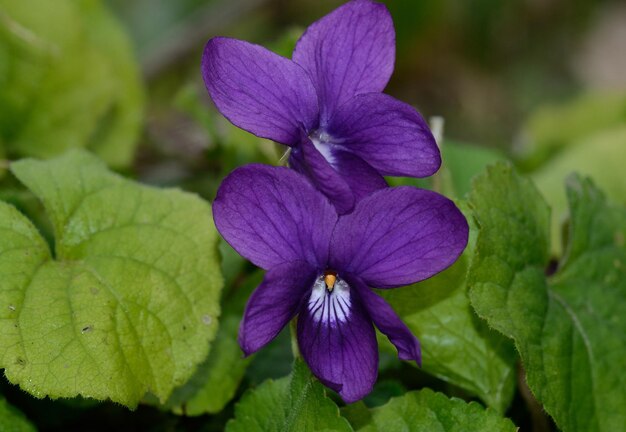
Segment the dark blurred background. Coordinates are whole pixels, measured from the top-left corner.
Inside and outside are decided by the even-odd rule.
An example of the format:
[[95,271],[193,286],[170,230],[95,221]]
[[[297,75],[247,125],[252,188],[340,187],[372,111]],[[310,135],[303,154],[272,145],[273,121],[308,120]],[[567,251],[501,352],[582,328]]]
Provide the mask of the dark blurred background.
[[[615,0],[387,0],[397,31],[396,69],[386,92],[417,107],[424,117],[441,116],[445,121],[444,166],[450,168],[459,198],[468,190],[471,177],[488,163],[503,157],[511,159],[519,169],[531,175],[553,209],[553,232],[558,233],[567,211],[563,183],[572,170],[591,177],[613,199],[626,204],[626,176],[621,175],[626,156],[626,2]],[[297,39],[306,27],[344,2],[335,0],[185,0],[174,2],[165,0],[107,1],[130,33],[147,87],[146,121],[135,166],[141,180],[163,184],[180,184],[211,199],[219,180],[235,166],[253,161],[277,163],[282,150],[232,127],[212,108],[198,69],[205,42],[216,34],[246,39],[289,57]],[[559,234],[552,239],[555,255],[561,251]]]
[[[181,186],[211,200],[221,179],[236,166],[253,161],[277,164],[284,149],[232,127],[212,106],[200,74],[200,60],[205,42],[216,34],[246,39],[288,57],[305,27],[343,3],[336,0],[57,0],[0,0],[0,160],[0,197],[15,201],[10,177],[5,175],[8,161],[27,156],[50,158],[72,147],[88,147],[113,168],[147,183]],[[556,228],[566,211],[563,181],[572,170],[591,177],[612,199],[626,202],[626,176],[621,175],[626,157],[626,3],[618,0],[387,0],[397,31],[396,69],[386,92],[416,106],[426,118],[441,116],[445,121],[443,155],[459,198],[469,189],[469,180],[488,163],[506,156],[522,171],[529,174],[552,206]]]
[[[398,49],[395,73],[388,88],[389,93],[416,105],[425,116],[440,115],[445,116],[447,136],[507,150],[517,138],[526,119],[538,106],[551,101],[564,101],[587,90],[625,90],[626,85],[626,5],[623,1],[599,0],[475,0],[470,2],[455,0],[390,0],[385,2],[391,11],[396,28]],[[279,43],[342,3],[328,0],[203,0],[139,0],[135,1],[107,0],[130,31],[145,75],[153,86],[155,103],[163,103],[154,87],[167,81],[171,89],[190,81],[200,82],[198,71],[202,48],[207,39],[215,35],[226,35],[245,39],[267,46]],[[289,48],[281,54],[289,55]]]

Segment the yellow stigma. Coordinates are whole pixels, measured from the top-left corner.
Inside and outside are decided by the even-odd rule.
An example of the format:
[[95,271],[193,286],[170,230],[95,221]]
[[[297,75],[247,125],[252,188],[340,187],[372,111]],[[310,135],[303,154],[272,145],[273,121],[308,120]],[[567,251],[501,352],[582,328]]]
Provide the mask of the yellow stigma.
[[326,272],[324,276],[324,281],[328,290],[328,291],[332,291],[336,282],[337,277],[335,273]]

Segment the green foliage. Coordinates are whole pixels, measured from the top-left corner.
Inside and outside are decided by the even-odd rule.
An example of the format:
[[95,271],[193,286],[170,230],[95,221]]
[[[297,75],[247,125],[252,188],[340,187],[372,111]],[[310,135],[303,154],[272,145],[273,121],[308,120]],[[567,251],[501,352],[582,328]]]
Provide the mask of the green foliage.
[[560,151],[584,138],[597,132],[626,124],[626,95],[618,92],[613,94],[603,93],[590,93],[582,95],[572,101],[559,105],[549,105],[541,107],[530,117],[525,128],[525,147],[520,149],[520,162],[526,169],[534,170]]
[[245,372],[249,359],[244,359],[237,341],[237,335],[239,319],[231,315],[227,315],[220,319],[218,334],[212,344],[212,349],[208,357],[198,368],[192,377],[181,387],[176,389],[165,405],[175,413],[181,415],[196,416],[208,413],[219,413],[228,402],[232,399]]
[[[509,341],[491,329],[474,314],[467,295],[466,276],[470,261],[475,251],[475,227],[471,226],[472,235],[468,246],[463,254],[453,266],[432,278],[411,286],[393,290],[385,290],[380,292],[421,342],[423,351],[423,367],[425,371],[461,387],[478,396],[490,406],[501,412],[505,411],[511,400],[515,386],[515,352]],[[389,343],[382,345],[389,347]]]
[[477,146],[448,141],[446,141],[443,146],[442,150],[443,166],[449,171],[456,196],[460,198],[466,195],[471,189],[472,179],[484,170],[488,165],[505,159],[498,151]]
[[142,117],[143,94],[136,63],[133,57],[128,39],[115,19],[98,0],[62,0],[51,2],[44,0],[28,0],[22,1],[0,0],[0,86],[3,90],[0,94],[0,144],[11,158],[30,156],[48,158],[74,147],[89,147],[112,166],[121,167],[129,165],[132,159]]
[[9,380],[35,396],[66,397],[81,396],[115,401],[133,408],[148,390],[164,402],[175,386],[185,382],[204,358],[217,329],[218,301],[222,283],[217,260],[217,234],[212,224],[210,207],[195,196],[176,190],[160,190],[139,185],[110,172],[98,159],[82,151],[72,151],[66,155],[47,162],[26,159],[12,164],[12,173],[42,201],[54,231],[54,248],[53,252],[31,222],[10,205],[0,202],[0,273],[0,364]]
[[626,160],[626,120],[625,125],[587,136],[577,141],[533,173],[532,177],[537,186],[552,208],[552,250],[555,255],[560,255],[564,249],[560,227],[568,214],[568,208],[566,194],[563,187],[564,180],[574,171],[581,175],[590,176],[599,188],[603,190],[609,198],[626,205],[626,177],[623,173]]
[[276,381],[268,380],[255,389],[247,392],[235,408],[235,418],[227,423],[226,432],[254,432],[291,431],[295,432],[340,431],[352,431],[351,427],[345,418],[341,417],[338,408],[333,401],[326,396],[324,387],[314,378],[302,360],[296,359],[291,376]]
[[411,178],[403,178],[391,177],[387,179],[390,186],[410,185],[422,188],[434,189],[451,197],[463,198],[470,190],[472,179],[485,169],[487,165],[505,159],[500,153],[494,150],[467,144],[450,141],[445,141],[442,147],[442,167],[431,179]]
[[470,298],[478,314],[496,329],[514,340],[525,368],[529,387],[563,431],[620,431],[626,423],[626,385],[622,367],[626,352],[624,337],[626,329],[626,209],[608,203],[603,195],[588,181],[573,176],[567,184],[571,215],[567,252],[556,273],[549,277],[544,276],[549,256],[549,209],[530,181],[519,176],[508,165],[498,164],[477,180],[470,200],[480,227],[476,255],[469,274]]
[[0,395],[0,431],[7,432],[35,432],[36,428],[27,420],[23,414],[12,406]]
[[239,325],[246,302],[252,292],[262,281],[263,273],[259,270],[248,277],[246,281],[235,289],[229,292],[223,306],[217,335],[208,358],[200,365],[195,373],[187,383],[175,390],[165,405],[175,413],[190,416],[196,416],[208,413],[219,413],[233,397],[245,373],[251,358],[244,358],[237,340]]
[[510,420],[501,417],[493,410],[485,409],[476,402],[467,403],[460,399],[454,398],[449,398],[443,394],[434,392],[428,388],[420,391],[409,392],[402,396],[390,400],[386,405],[372,410],[372,418],[371,423],[359,429],[359,432],[493,432],[505,431],[512,432],[517,430]]
[[619,92],[611,93],[601,92],[583,94],[572,100],[559,105],[549,105],[541,107],[530,117],[524,129],[523,146],[519,148],[517,164],[524,170],[532,172],[532,178],[552,209],[551,238],[551,251],[554,256],[561,256],[564,249],[561,227],[568,214],[567,202],[563,187],[566,178],[573,172],[593,178],[596,183],[610,198],[626,204],[626,181],[622,175],[626,143],[626,94]]

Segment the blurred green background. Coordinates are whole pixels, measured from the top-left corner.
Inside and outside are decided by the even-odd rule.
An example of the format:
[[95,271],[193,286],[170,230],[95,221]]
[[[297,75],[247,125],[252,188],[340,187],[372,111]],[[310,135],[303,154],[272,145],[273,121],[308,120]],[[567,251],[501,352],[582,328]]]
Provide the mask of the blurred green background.
[[[232,127],[214,111],[198,70],[203,46],[210,37],[224,35],[246,39],[289,56],[294,43],[307,25],[340,5],[342,1],[282,0],[120,0],[0,1],[0,153],[12,160],[23,156],[49,157],[75,145],[91,148],[113,167],[153,184],[177,184],[211,198],[221,177],[235,166],[252,161],[277,163],[281,150]],[[626,73],[626,4],[617,0],[477,0],[470,2],[454,0],[387,0],[397,31],[397,67],[386,92],[416,106],[425,117],[442,116],[445,120],[445,141],[471,143],[488,151],[452,147],[446,158],[451,167],[478,166],[503,155],[513,159],[521,170],[535,174],[540,188],[561,211],[565,200],[557,194],[568,171],[577,170],[590,175],[616,199],[626,189],[619,174],[626,159]],[[453,176],[472,177],[473,169]]]
[[[513,143],[522,147],[530,137],[522,136],[526,120],[540,106],[548,102],[565,102],[586,91],[613,93],[626,88],[624,44],[626,40],[626,8],[621,1],[546,0],[476,0],[469,2],[454,0],[394,0],[385,2],[391,10],[396,28],[398,48],[396,67],[388,92],[416,105],[425,116],[440,115],[445,117],[448,136],[510,151]],[[241,38],[272,47],[339,5],[341,1],[305,1],[249,0],[211,1],[187,0],[174,2],[162,0],[108,1],[130,33],[144,74],[151,86],[151,95],[164,95],[157,91],[167,85],[172,90],[188,82],[201,86],[198,67],[202,47],[208,38],[215,35],[226,35]],[[282,54],[289,55],[289,43],[285,42]],[[589,116],[599,114],[591,109]]]
[[[504,156],[512,159],[521,170],[530,174],[553,207],[554,228],[562,224],[566,211],[563,184],[569,172],[576,171],[589,175],[615,200],[626,202],[626,81],[626,4],[615,0],[475,0],[470,2],[455,0],[387,0],[397,31],[397,67],[386,92],[416,106],[425,117],[442,116],[445,120],[444,159],[452,174],[458,196],[469,188],[469,179],[487,163]],[[187,0],[183,1],[149,0],[129,1],[109,0],[109,4],[130,34],[147,88],[146,120],[136,166],[143,179],[160,183],[182,183],[210,198],[219,179],[233,167],[252,160],[276,163],[281,151],[229,126],[212,108],[200,76],[199,63],[204,44],[211,36],[224,35],[250,40],[289,57],[295,41],[307,25],[340,5],[342,1],[282,0]],[[552,239],[555,255],[561,251],[561,238]]]

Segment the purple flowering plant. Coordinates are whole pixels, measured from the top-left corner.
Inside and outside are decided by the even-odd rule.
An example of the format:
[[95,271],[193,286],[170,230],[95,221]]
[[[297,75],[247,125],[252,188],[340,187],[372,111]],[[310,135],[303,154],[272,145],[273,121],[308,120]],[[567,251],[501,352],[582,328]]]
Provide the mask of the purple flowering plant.
[[294,316],[298,315],[297,335],[300,352],[312,371],[324,384],[338,392],[346,402],[356,401],[370,392],[377,377],[378,353],[373,323],[396,346],[400,359],[421,362],[420,343],[384,300],[370,288],[390,289],[426,279],[451,265],[465,248],[468,236],[468,225],[463,215],[450,200],[434,192],[410,187],[384,188],[359,201],[352,213],[340,216],[334,206],[300,174],[286,168],[252,164],[237,169],[226,178],[219,189],[213,208],[216,226],[224,238],[236,251],[267,272],[263,281],[249,299],[240,328],[239,342],[246,355],[252,354],[271,341]]
[[395,56],[395,33],[390,14],[384,5],[368,0],[352,0],[311,25],[299,40],[290,60],[273,53],[260,46],[234,39],[217,37],[207,43],[202,59],[202,73],[207,89],[219,111],[234,124],[258,136],[276,141],[290,148],[289,165],[309,178],[333,203],[340,213],[351,212],[357,200],[387,185],[383,176],[425,177],[434,174],[441,164],[439,150],[425,121],[413,107],[383,93],[393,71]]
[[202,57],[202,72],[208,91],[219,110],[234,124],[261,137],[269,138],[290,147],[289,165],[293,169],[254,165],[238,168],[222,182],[213,206],[215,223],[223,238],[240,254],[267,272],[263,281],[248,301],[239,331],[239,343],[246,356],[252,354],[272,340],[297,315],[297,337],[300,353],[315,376],[349,403],[361,399],[371,391],[377,378],[378,354],[374,325],[397,347],[399,358],[421,363],[420,343],[387,303],[370,288],[390,289],[424,280],[450,266],[460,255],[468,242],[468,223],[452,201],[434,192],[408,187],[388,188],[382,175],[427,176],[436,172],[441,164],[439,149],[423,118],[410,106],[382,93],[393,69],[395,36],[390,16],[384,5],[368,0],[352,0],[309,27],[297,43],[291,61],[245,41],[222,38],[210,39]]

